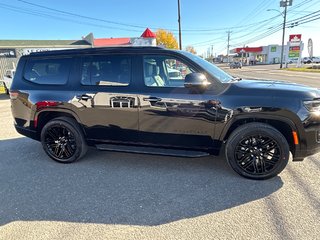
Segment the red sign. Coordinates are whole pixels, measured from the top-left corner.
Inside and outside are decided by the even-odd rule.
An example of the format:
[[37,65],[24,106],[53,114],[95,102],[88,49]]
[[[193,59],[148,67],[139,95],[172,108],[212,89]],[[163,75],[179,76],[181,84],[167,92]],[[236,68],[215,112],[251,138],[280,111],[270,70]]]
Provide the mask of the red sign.
[[289,35],[289,41],[292,42],[300,42],[301,40],[301,34],[292,34],[294,35]]
[[289,50],[290,51],[300,51],[300,46],[292,46],[294,47],[290,47]]
[[262,52],[263,50],[263,48],[261,47],[246,47],[242,48],[238,48],[234,49],[234,52],[237,53],[243,53],[241,52],[245,53],[243,52],[251,53]]

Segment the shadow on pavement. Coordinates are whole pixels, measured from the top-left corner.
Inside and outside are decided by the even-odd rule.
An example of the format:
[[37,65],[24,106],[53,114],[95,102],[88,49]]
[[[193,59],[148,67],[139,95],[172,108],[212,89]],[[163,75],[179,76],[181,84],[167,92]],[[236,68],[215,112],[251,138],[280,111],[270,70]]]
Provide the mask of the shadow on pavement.
[[100,152],[92,148],[81,161],[73,164],[59,164],[49,159],[43,151],[40,143],[26,138],[19,138],[0,141],[0,150],[1,154],[0,169],[0,226],[16,220],[26,221],[60,221],[94,223],[136,225],[159,225],[183,219],[196,217],[238,206],[267,196],[281,188],[284,182],[278,177],[265,181],[254,181],[245,179],[233,173],[223,158],[210,157],[189,159],[135,154],[127,154],[107,152]]

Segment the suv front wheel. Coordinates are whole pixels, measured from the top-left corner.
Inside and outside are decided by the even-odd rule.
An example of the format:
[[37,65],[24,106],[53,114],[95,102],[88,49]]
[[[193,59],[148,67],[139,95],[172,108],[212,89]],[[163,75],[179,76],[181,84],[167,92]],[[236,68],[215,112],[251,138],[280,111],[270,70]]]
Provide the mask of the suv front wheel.
[[84,136],[77,122],[71,118],[65,117],[60,117],[52,120],[47,123],[43,128],[41,132],[41,142],[43,147],[45,151],[49,157],[58,162],[65,163],[70,163],[79,160],[83,156],[84,156],[87,150],[87,145],[85,141]]
[[259,180],[271,178],[279,174],[284,169],[288,162],[289,158],[289,146],[285,138],[278,130],[267,124],[261,123],[249,123],[239,127],[232,132],[227,142],[226,149],[226,157],[229,164],[238,174],[247,178]]

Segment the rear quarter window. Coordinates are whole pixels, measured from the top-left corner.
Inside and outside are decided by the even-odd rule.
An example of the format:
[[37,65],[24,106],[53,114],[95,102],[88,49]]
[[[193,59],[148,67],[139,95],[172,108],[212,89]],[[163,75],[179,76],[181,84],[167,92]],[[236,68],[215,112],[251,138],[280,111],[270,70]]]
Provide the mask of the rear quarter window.
[[25,68],[24,75],[25,80],[38,84],[59,85],[63,85],[67,83],[69,75],[72,58],[55,58],[53,59],[29,59],[26,64]]

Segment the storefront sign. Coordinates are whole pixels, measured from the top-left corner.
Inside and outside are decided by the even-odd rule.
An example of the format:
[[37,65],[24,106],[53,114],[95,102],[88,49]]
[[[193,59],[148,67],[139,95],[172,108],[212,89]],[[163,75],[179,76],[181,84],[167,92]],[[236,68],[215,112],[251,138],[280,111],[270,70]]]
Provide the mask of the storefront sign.
[[300,55],[300,46],[293,46],[289,47],[289,58],[298,58]]
[[18,50],[21,56],[28,55],[31,53],[38,52],[50,51],[55,50],[62,50],[67,48],[23,48]]
[[294,35],[289,35],[289,42],[300,42],[301,40],[301,36],[303,35],[299,34],[292,34]]
[[277,51],[277,47],[275,46],[271,46],[271,52],[276,52]]
[[16,53],[15,49],[0,49],[0,58],[16,58]]

